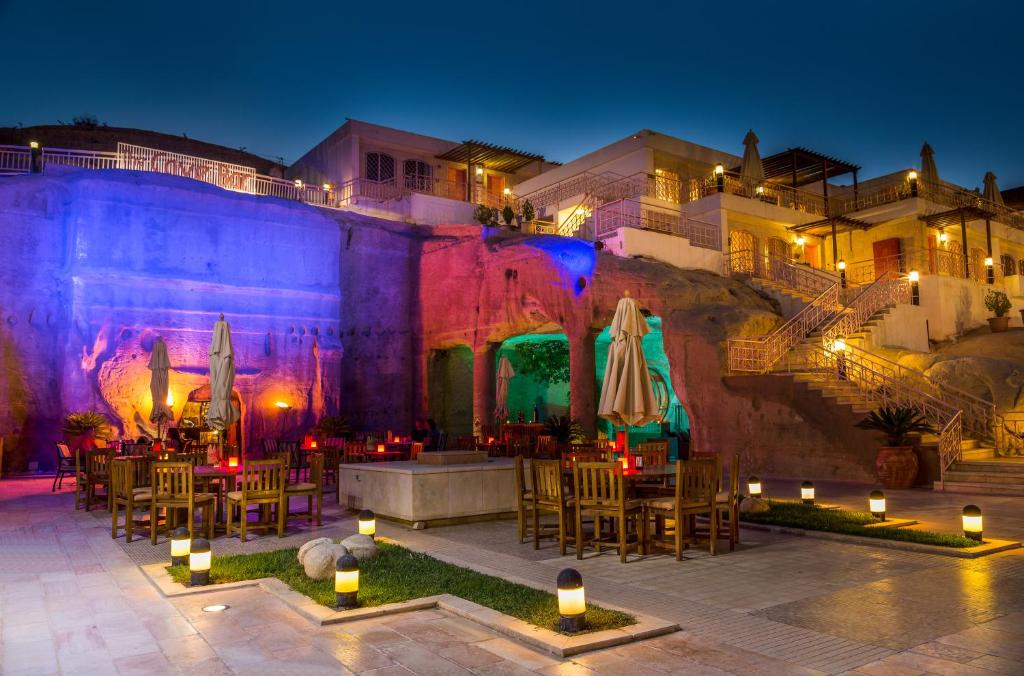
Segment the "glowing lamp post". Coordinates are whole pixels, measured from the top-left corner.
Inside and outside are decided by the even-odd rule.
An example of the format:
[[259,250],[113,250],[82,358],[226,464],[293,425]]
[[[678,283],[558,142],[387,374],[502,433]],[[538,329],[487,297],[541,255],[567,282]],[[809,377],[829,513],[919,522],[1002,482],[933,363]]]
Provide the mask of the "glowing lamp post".
[[909,184],[910,192],[911,197],[917,197],[919,192],[918,183],[918,173],[913,170],[909,171],[907,176]]
[[30,153],[30,173],[41,173],[43,169],[42,156],[42,149],[38,141],[32,141],[29,143]]
[[751,476],[748,480],[748,492],[751,497],[758,498],[762,497],[762,487],[761,480],[756,476]]
[[804,481],[801,485],[801,499],[804,504],[809,504],[813,505],[815,500],[815,489],[813,483],[809,481]]
[[725,188],[725,173],[724,166],[720,164],[716,164],[714,168],[714,172],[716,183],[717,192],[724,192]]
[[846,263],[844,259],[840,259],[836,266],[840,274],[840,282],[841,288],[847,288],[846,267]]
[[358,517],[358,530],[360,535],[367,535],[374,539],[375,535],[375,514],[370,510],[362,510]]
[[987,283],[990,285],[994,283],[994,261],[992,256],[989,256],[984,259],[984,264],[986,268]]
[[210,543],[205,539],[199,537],[192,541],[189,558],[190,578],[190,586],[201,586],[209,584],[209,578],[212,556]]
[[878,490],[873,490],[869,495],[869,510],[872,515],[882,521],[885,521],[886,517],[886,499],[883,492]]
[[970,504],[963,508],[962,515],[962,524],[965,537],[982,543],[983,523],[982,512],[978,506]]
[[560,572],[557,579],[557,593],[560,619],[558,628],[565,633],[575,633],[580,631],[584,628],[586,607],[584,587],[580,573],[574,569],[568,568]]
[[909,272],[908,278],[910,282],[912,295],[911,302],[912,305],[920,305],[919,280],[920,276],[918,270],[913,270]]
[[191,540],[188,529],[184,527],[178,527],[172,533],[170,537],[171,549],[171,566],[186,565],[189,561]]
[[358,605],[359,569],[357,559],[350,554],[346,554],[337,560],[336,565],[335,581],[336,607],[340,609],[354,608]]

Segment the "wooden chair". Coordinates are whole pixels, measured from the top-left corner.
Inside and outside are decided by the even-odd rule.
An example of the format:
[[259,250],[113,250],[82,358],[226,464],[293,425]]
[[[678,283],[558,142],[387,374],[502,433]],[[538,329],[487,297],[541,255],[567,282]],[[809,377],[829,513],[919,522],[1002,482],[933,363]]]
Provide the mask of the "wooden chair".
[[322,447],[323,461],[323,478],[325,486],[330,476],[331,485],[337,485],[338,479],[338,469],[341,459],[342,448],[339,446],[330,445]]
[[668,465],[668,442],[656,440],[638,444],[634,454],[640,456],[645,467],[652,466]]
[[[730,463],[729,486],[725,489],[721,484],[721,478],[719,488],[716,494],[714,518],[716,522],[716,536],[721,537],[728,537],[730,551],[734,550],[739,541],[739,453],[734,452]],[[723,527],[722,515],[728,515],[728,528]]]
[[[530,469],[532,488],[532,518],[534,549],[539,549],[539,541],[542,534],[540,519],[542,513],[554,513],[557,518],[557,532],[560,554],[565,556],[569,527],[569,514],[574,500],[566,495],[565,484],[562,478],[562,468],[560,460],[530,460]],[[573,541],[579,555],[580,549],[576,535],[582,532],[578,525],[573,531]]]
[[[276,525],[278,537],[283,537],[284,533],[286,504],[285,497],[285,489],[287,466],[282,459],[265,459],[254,461],[247,461],[242,468],[242,490],[228,492],[226,496],[227,518],[226,528],[228,537],[232,534],[234,509],[239,508],[239,528],[241,541],[246,542],[248,524],[247,513],[249,505],[260,505],[277,506]],[[264,529],[274,528],[274,524],[268,521],[261,521],[254,527]]]
[[[286,519],[296,516],[305,517],[311,524],[315,515],[317,527],[322,525],[323,482],[324,466],[324,453],[310,453],[309,458],[310,473],[308,482],[286,484],[284,494]],[[306,512],[292,513],[288,511],[290,498],[306,496],[308,500],[308,508]],[[314,498],[316,503],[316,511],[313,510]]]
[[279,443],[277,439],[269,438],[265,438],[262,440],[264,453],[267,458],[272,454],[277,452]]
[[164,508],[166,512],[165,524],[169,528],[173,527],[177,519],[175,511],[180,509],[187,510],[187,526],[191,537],[193,532],[195,508],[202,508],[202,523],[208,539],[212,539],[215,519],[216,496],[209,493],[196,493],[194,489],[194,467],[190,462],[154,461],[151,466],[150,532],[151,544],[155,545],[157,541],[158,516],[160,508]]
[[594,547],[599,553],[602,541],[602,522],[604,518],[618,519],[617,538],[621,562],[626,563],[628,526],[630,521],[636,525],[638,537],[637,542],[638,553],[644,555],[645,525],[643,514],[643,502],[638,499],[626,499],[621,463],[611,462],[576,462],[574,469],[575,524],[577,559],[582,559],[582,550],[586,543],[582,528],[584,512],[594,516]]
[[576,454],[582,454],[599,452],[597,448],[596,443],[592,442],[570,442],[569,452]]
[[604,452],[593,450],[587,452],[581,451],[577,452],[571,451],[563,453],[561,462],[564,469],[572,469],[577,463],[582,462],[598,463],[599,462],[610,462]]
[[[524,460],[522,456],[515,456],[514,461],[514,472],[515,490],[517,502],[517,528],[518,540],[521,545],[525,541],[526,535],[528,512],[532,512],[534,497],[531,489],[526,483],[524,467],[523,466]],[[532,476],[532,462],[530,471]],[[530,487],[532,485],[532,477]]]
[[[85,511],[91,511],[91,506],[98,501],[101,505],[105,501],[109,510],[112,503],[109,481],[109,466],[113,456],[112,451],[105,449],[94,449],[86,452],[85,459]],[[96,486],[102,487],[104,491],[103,495],[97,496]]]
[[207,450],[204,448],[191,450],[174,452],[170,455],[169,460],[177,462],[187,462],[191,463],[193,467],[200,466],[204,466],[209,464],[209,458]]
[[[653,498],[644,501],[644,518],[645,524],[652,517],[663,524],[666,518],[674,519],[674,549],[677,561],[682,559],[682,552],[684,548],[684,537],[689,531],[689,523],[696,515],[712,515],[714,511],[715,495],[717,491],[718,475],[718,464],[716,460],[693,460],[689,461],[678,461],[676,467],[675,496]],[[712,519],[710,545],[712,556],[716,553],[715,544],[717,532],[714,519]]]
[[55,444],[56,450],[56,473],[51,491],[53,492],[62,487],[62,482],[65,475],[72,475],[77,477],[77,470],[75,456],[71,451],[67,444],[59,442]]
[[299,451],[299,443],[296,441],[279,441],[276,456],[267,456],[269,457],[281,457],[281,454],[288,453],[288,474],[294,469],[295,475],[295,481],[299,481],[302,470],[302,456]]
[[149,458],[114,458],[110,465],[110,483],[112,495],[112,523],[111,536],[113,540],[118,536],[120,507],[123,506],[125,510],[125,532],[126,542],[132,542],[134,524],[141,525],[145,522],[134,520],[136,507],[148,507],[152,498],[152,492],[149,483],[149,474],[151,463]]

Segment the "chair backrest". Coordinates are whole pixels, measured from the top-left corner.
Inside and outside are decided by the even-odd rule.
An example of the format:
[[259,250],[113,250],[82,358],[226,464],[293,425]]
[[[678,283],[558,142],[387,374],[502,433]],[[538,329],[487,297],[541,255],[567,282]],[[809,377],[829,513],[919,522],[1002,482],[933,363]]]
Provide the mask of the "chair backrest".
[[208,454],[205,448],[172,453],[169,459],[179,462],[188,462],[195,466],[202,466],[208,464]]
[[576,462],[574,469],[574,486],[577,503],[582,507],[613,507],[624,506],[625,501],[621,463],[613,462]]
[[739,476],[740,472],[739,468],[740,462],[740,458],[739,453],[734,451],[731,458],[730,463],[729,490],[730,498],[735,500],[739,493]]
[[700,503],[713,504],[718,489],[719,475],[719,464],[717,458],[682,461],[678,461],[676,468],[676,499],[688,503]]
[[321,489],[323,485],[324,465],[325,455],[318,452],[308,454],[309,466],[309,481]]
[[564,484],[562,480],[562,468],[559,460],[530,460],[530,468],[531,478],[535,499],[546,502],[563,502]]
[[110,489],[114,497],[118,499],[126,499],[132,495],[135,476],[130,458],[114,458],[111,462],[109,467],[110,477]]
[[246,461],[242,468],[242,490],[247,499],[269,498],[283,494],[285,483],[285,477],[287,466],[283,459],[265,459],[261,460]]
[[87,452],[86,461],[86,470],[91,479],[100,479],[109,477],[109,466],[113,456],[112,451],[105,449],[94,449]]
[[421,442],[415,442],[411,444],[410,451],[410,460],[415,460],[419,454],[423,452],[424,448],[424,444]]
[[69,447],[66,443],[57,442],[56,447],[58,459],[61,460],[69,461],[73,459],[73,455]]
[[581,462],[597,463],[609,461],[604,452],[593,450],[587,451],[571,451],[562,454],[562,466],[567,469],[572,469],[573,466]]
[[[521,500],[523,496],[528,490],[526,484],[524,466],[524,458],[520,455],[514,456],[514,475],[516,496],[517,500]],[[531,486],[532,484],[532,462],[529,471],[531,475]]]
[[323,464],[324,468],[329,468],[333,471],[336,471],[340,461],[342,448],[338,446],[327,445],[322,448],[323,460]]
[[638,444],[635,454],[641,457],[644,467],[668,464],[668,444],[655,441]]
[[593,453],[597,451],[596,443],[587,441],[589,442],[576,442],[570,443],[570,453]]
[[152,495],[155,500],[163,499],[178,500],[191,500],[194,494],[194,479],[193,474],[194,468],[191,462],[185,461],[156,461],[151,464],[151,477]]

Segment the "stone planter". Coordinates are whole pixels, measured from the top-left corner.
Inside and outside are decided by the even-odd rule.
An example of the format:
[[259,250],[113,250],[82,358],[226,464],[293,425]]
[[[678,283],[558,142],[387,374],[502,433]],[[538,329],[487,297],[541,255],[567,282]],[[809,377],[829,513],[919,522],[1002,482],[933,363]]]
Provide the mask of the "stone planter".
[[1009,317],[1004,316],[1002,317],[991,317],[987,319],[992,333],[1005,332],[1008,330],[1009,322]]
[[918,471],[919,465],[917,457],[912,446],[902,446],[900,447],[880,447],[876,457],[876,472],[879,479],[885,488],[896,489],[913,487]]

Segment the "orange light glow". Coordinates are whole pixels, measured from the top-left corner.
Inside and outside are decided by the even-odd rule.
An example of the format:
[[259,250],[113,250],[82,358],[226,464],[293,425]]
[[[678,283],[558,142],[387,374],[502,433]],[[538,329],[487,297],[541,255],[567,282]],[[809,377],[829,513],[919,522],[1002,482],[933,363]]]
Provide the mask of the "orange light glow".
[[228,459],[228,468],[237,468],[239,465],[239,458],[236,456],[230,456]]
[[166,400],[166,405],[169,407],[173,407],[174,403],[174,401],[173,392],[169,391]]
[[627,470],[629,469],[629,459],[628,455],[623,455],[621,459],[622,467]]
[[488,439],[488,444],[492,444],[495,443],[495,437],[491,436],[489,436]]
[[316,440],[312,440],[310,443],[310,447],[311,449],[315,449],[319,446],[317,446],[317,442]]
[[385,445],[383,444],[378,444],[375,450],[379,453],[383,453],[385,450]]

